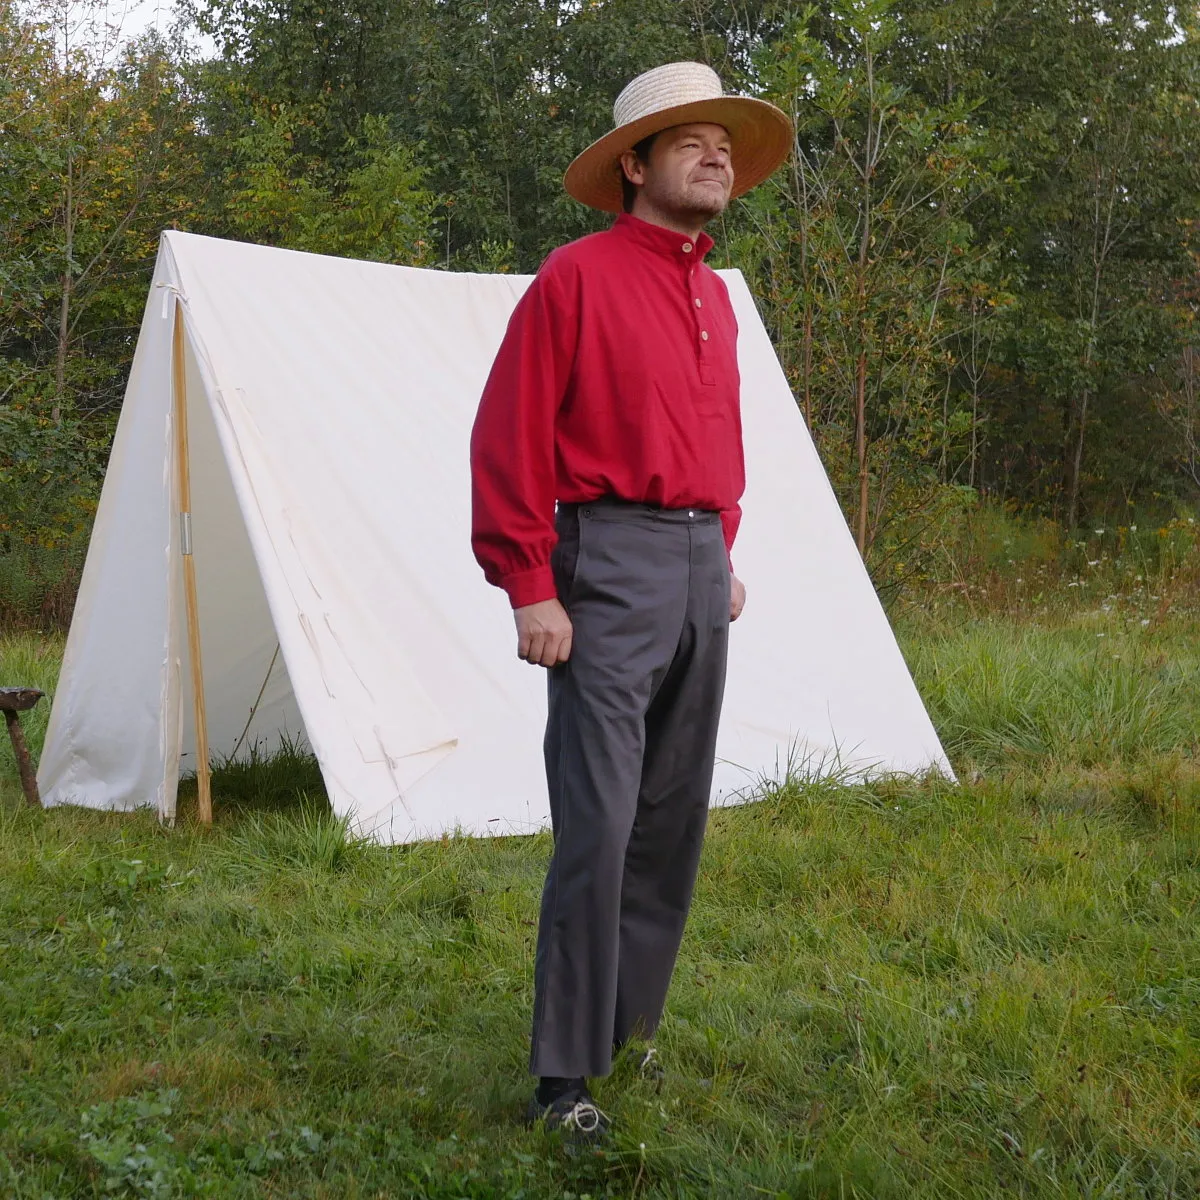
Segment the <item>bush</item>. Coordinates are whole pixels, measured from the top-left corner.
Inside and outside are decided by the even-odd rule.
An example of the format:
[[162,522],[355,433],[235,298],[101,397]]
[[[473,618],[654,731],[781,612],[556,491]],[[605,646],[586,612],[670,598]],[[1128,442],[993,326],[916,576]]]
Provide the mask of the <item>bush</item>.
[[72,544],[52,548],[24,542],[15,542],[8,551],[0,550],[0,630],[37,629],[47,631],[65,631],[70,622],[86,552],[86,540],[81,537]]

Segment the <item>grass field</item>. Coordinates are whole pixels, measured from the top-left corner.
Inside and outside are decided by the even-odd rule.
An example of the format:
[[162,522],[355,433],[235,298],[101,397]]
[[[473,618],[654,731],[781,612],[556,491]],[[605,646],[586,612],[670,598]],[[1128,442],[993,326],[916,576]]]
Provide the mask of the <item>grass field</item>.
[[[15,1197],[756,1197],[1200,1197],[1200,621],[1182,611],[1090,602],[1029,618],[973,616],[970,603],[902,620],[904,649],[964,784],[931,781],[850,788],[800,781],[748,807],[714,813],[693,914],[658,1042],[669,1073],[661,1089],[637,1079],[628,1060],[596,1092],[618,1131],[611,1149],[571,1156],[551,1137],[521,1129],[536,899],[550,844],[546,837],[386,848],[345,841],[325,809],[313,767],[300,759],[217,776],[218,825],[161,830],[151,818],[24,810],[6,749],[0,760],[0,1194]],[[0,682],[54,684],[58,647],[46,639],[0,640]]]

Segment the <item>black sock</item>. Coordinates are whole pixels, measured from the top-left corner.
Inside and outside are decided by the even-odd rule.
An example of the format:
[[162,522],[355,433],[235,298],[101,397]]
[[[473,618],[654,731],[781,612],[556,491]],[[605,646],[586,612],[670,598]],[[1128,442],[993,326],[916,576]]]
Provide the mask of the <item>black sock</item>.
[[536,1095],[537,1102],[543,1106],[551,1104],[569,1091],[585,1089],[586,1082],[583,1077],[563,1078],[565,1077],[540,1077]]

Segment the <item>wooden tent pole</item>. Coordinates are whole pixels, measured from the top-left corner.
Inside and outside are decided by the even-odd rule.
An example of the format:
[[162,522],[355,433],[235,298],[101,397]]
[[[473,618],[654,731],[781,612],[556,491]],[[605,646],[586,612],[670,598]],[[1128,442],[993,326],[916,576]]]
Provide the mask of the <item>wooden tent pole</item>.
[[192,551],[190,468],[184,344],[183,309],[177,297],[175,308],[172,360],[174,404],[179,485],[180,530],[190,659],[194,701],[199,816],[202,824],[212,824],[212,808],[208,742],[195,569]]

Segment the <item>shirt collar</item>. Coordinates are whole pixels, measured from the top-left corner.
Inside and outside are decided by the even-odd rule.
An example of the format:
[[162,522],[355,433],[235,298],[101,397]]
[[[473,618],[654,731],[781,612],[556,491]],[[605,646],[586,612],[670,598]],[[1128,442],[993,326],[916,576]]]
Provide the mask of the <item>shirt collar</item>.
[[623,212],[617,218],[612,231],[630,239],[647,248],[677,260],[690,263],[699,260],[703,260],[714,245],[712,238],[702,230],[694,241],[687,235],[645,221]]

